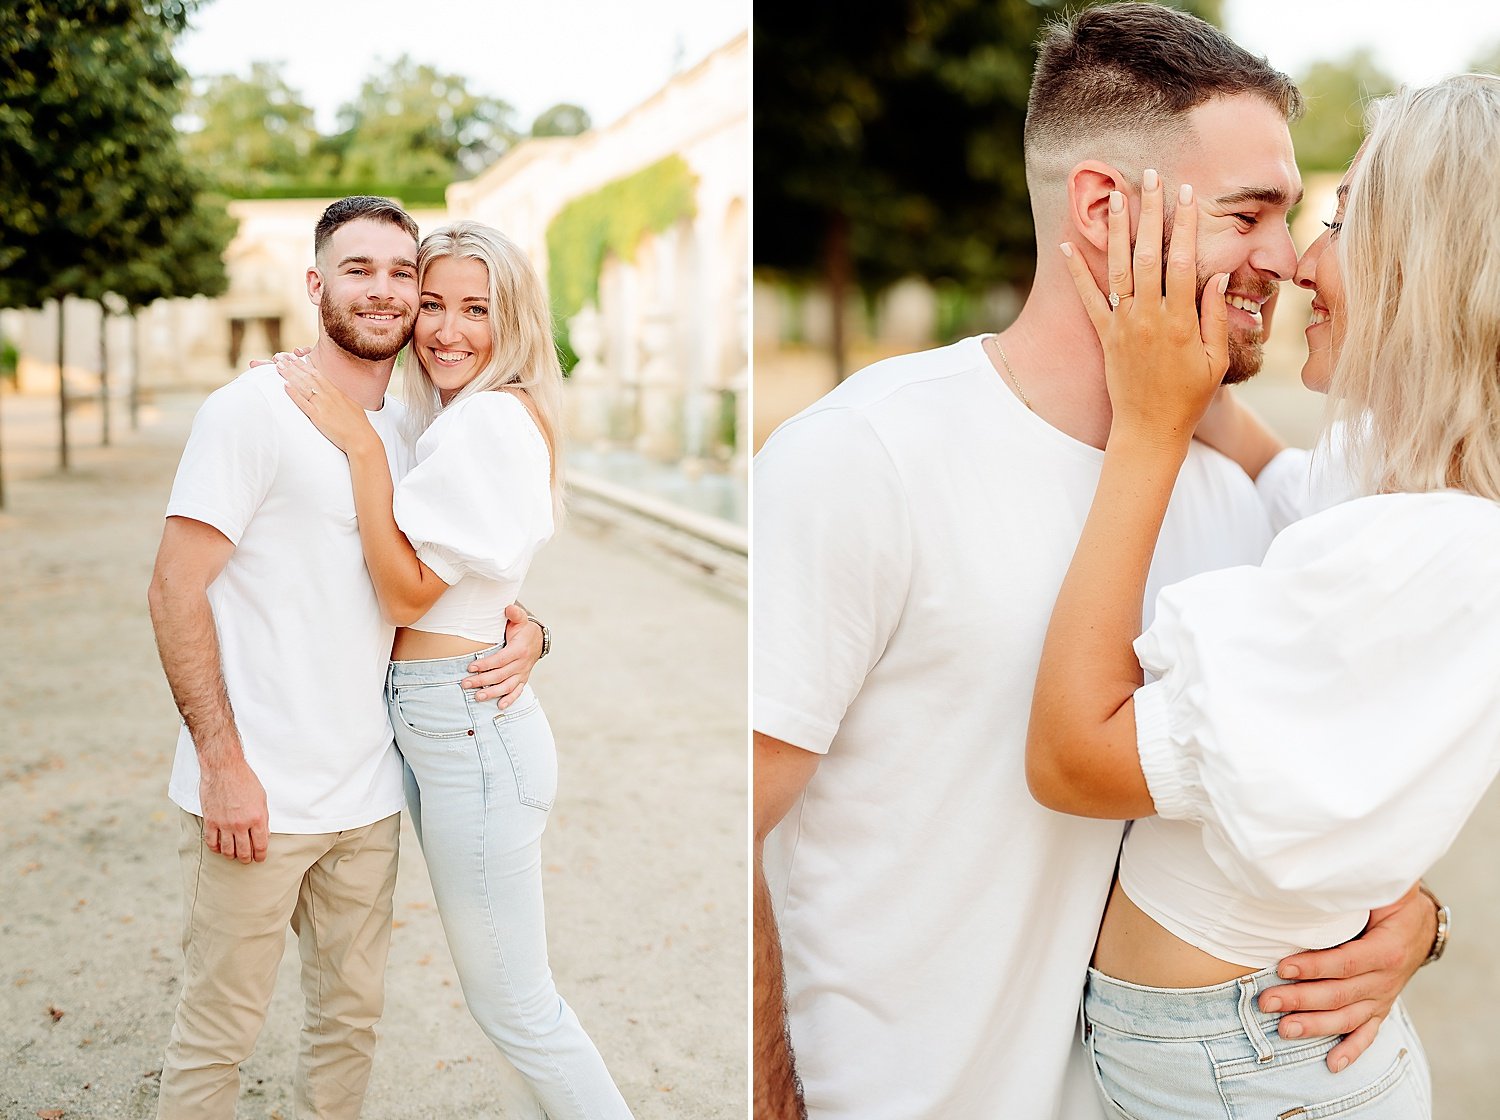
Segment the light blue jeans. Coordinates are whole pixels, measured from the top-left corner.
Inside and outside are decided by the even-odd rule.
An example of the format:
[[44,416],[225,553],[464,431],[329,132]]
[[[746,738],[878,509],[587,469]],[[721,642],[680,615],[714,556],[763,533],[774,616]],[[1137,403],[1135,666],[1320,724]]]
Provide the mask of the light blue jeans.
[[1260,991],[1281,983],[1270,968],[1235,981],[1207,988],[1165,989],[1132,985],[1090,969],[1084,1000],[1085,1034],[1099,1088],[1110,1115],[1125,1120],[1319,1120],[1338,1116],[1357,1120],[1431,1120],[1430,1078],[1425,1056],[1399,1001],[1369,1050],[1339,1074],[1330,1073],[1324,1060],[1338,1038],[1283,1040],[1277,1032],[1278,1015],[1262,1013],[1255,1002]]
[[546,716],[528,687],[511,707],[498,714],[493,701],[477,702],[460,686],[469,665],[481,653],[446,659],[391,662],[387,680],[387,703],[397,742],[405,761],[408,806],[428,867],[440,915],[469,1010],[486,1034],[528,1082],[550,1120],[612,1120],[632,1115],[574,1012],[556,991],[547,959],[541,874],[541,838],[558,784],[555,745]]

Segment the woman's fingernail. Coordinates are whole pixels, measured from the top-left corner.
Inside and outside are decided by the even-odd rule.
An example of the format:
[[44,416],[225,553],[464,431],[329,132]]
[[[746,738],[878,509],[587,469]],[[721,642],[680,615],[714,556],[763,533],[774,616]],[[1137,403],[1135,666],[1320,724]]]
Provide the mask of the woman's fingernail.
[[1278,970],[1278,975],[1284,979],[1296,979],[1300,977],[1300,970],[1297,965],[1289,964],[1282,964]]
[[1350,1059],[1346,1057],[1339,1057],[1334,1064],[1334,1073],[1341,1073],[1350,1063]]
[[1262,1006],[1262,1010],[1267,1013],[1276,1013],[1281,1011],[1283,1006],[1281,999],[1273,996],[1264,1000]]
[[1183,205],[1191,205],[1193,198],[1193,189],[1190,184],[1184,183],[1179,190],[1179,202]]
[[1109,207],[1111,212],[1118,213],[1122,211],[1124,206],[1124,201],[1123,194],[1118,191],[1111,191],[1109,198]]
[[1228,284],[1231,276],[1227,273],[1222,275],[1218,287],[1219,292],[1222,296],[1227,290]]
[[1293,1039],[1301,1037],[1304,1033],[1304,1028],[1300,1023],[1292,1022],[1284,1025],[1281,1032],[1283,1037]]
[[1159,178],[1155,169],[1148,168],[1144,170],[1142,181],[1143,189],[1147,191],[1152,191],[1157,189],[1159,185]]
[[1070,258],[1073,256],[1073,248],[1070,243],[1062,243],[1059,247],[1061,252],[1065,257]]

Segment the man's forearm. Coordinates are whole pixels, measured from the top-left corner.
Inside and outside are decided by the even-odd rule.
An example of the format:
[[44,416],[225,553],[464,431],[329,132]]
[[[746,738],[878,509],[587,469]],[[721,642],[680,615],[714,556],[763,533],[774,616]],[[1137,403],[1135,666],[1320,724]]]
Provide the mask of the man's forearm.
[[168,577],[160,574],[153,579],[149,603],[159,656],[175,701],[192,738],[204,768],[244,758],[222,672],[222,663],[212,611],[205,592],[172,586]]
[[780,940],[767,884],[761,866],[760,853],[757,849],[755,861],[755,887],[753,925],[754,955],[754,1039],[753,1043],[754,1093],[753,1113],[755,1120],[804,1120],[807,1116],[800,1083],[796,1075],[786,1019],[784,981]]

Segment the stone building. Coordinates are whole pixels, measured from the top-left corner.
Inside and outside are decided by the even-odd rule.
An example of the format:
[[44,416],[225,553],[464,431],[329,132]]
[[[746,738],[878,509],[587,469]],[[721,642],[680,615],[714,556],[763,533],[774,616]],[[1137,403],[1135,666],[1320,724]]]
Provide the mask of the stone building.
[[[548,229],[570,203],[600,195],[668,160],[690,194],[679,217],[602,256],[595,276],[582,278],[591,297],[569,315],[560,332],[579,359],[567,389],[574,446],[599,456],[632,457],[642,467],[686,474],[743,474],[748,428],[750,61],[748,34],[741,34],[671,80],[618,120],[575,137],[524,140],[474,180],[451,184],[444,208],[412,211],[424,233],[454,218],[473,218],[499,227],[524,247],[545,278],[551,270]],[[161,301],[143,312],[133,333],[127,320],[111,317],[105,326],[113,394],[123,395],[138,367],[142,391],[208,390],[232,378],[251,358],[311,341],[317,324],[304,287],[316,218],[331,199],[235,200],[229,207],[240,228],[225,254],[231,285],[222,298]],[[20,347],[19,386],[22,392],[55,393],[58,377],[56,308],[2,314],[0,329]],[[98,394],[101,316],[98,304],[69,300],[64,367],[71,395]]]

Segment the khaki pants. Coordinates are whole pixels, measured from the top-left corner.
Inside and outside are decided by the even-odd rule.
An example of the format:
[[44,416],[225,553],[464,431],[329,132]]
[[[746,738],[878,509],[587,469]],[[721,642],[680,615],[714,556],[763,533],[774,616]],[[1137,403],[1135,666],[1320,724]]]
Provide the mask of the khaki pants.
[[271,833],[266,861],[245,865],[208,850],[202,839],[202,818],[182,811],[179,851],[184,879],[184,983],[162,1073],[158,1120],[233,1120],[239,1089],[239,1064],[251,1055],[271,999],[288,923],[298,936],[305,1011],[293,1098],[296,1117],[329,1120],[358,1117],[365,1092],[375,1043],[374,1027],[382,1012],[384,971],[389,947],[399,833],[399,813],[362,828],[321,835]]

